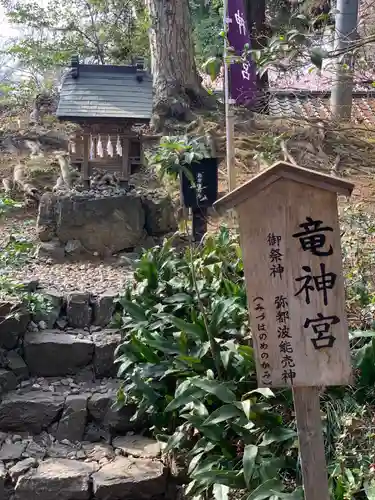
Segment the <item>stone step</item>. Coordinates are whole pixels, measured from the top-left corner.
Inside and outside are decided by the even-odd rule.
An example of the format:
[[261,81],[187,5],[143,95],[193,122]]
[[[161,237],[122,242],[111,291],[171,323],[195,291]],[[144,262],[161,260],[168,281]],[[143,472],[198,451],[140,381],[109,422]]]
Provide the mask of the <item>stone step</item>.
[[107,329],[93,334],[82,330],[73,330],[68,333],[57,330],[46,330],[42,332],[27,333],[15,349],[0,349],[0,395],[16,388],[17,383],[30,377],[57,377],[76,376],[82,373],[91,372],[91,378],[98,378],[115,377],[117,373],[117,367],[114,363],[114,352],[121,341],[121,334],[116,330]]
[[108,441],[114,436],[137,430],[143,426],[141,422],[131,420],[136,408],[129,405],[117,411],[113,408],[121,382],[115,379],[104,379],[100,381],[79,381],[78,378],[64,379],[51,378],[23,381],[18,389],[11,391],[4,395],[0,404],[0,431],[17,433],[24,432],[32,434],[38,434],[45,431],[61,440],[66,439],[73,442],[82,440],[93,441],[104,439]]
[[73,330],[68,333],[57,330],[47,330],[35,333],[29,333],[25,335],[23,347],[24,360],[31,375],[47,377],[73,375],[78,373],[87,366],[92,366],[97,378],[116,376],[116,368],[114,361],[114,351],[121,341],[121,334],[116,330],[108,330],[92,334],[83,330]]
[[[21,303],[5,302],[0,302],[0,347],[7,349],[15,348],[20,338],[24,336],[27,331],[37,332],[37,331],[54,328],[64,331],[74,328],[89,330],[91,334],[104,328],[108,328],[111,322],[117,306],[117,299],[118,293],[108,291],[98,295],[94,295],[88,292],[81,292],[63,293],[56,290],[40,289],[38,279],[23,283],[26,291],[37,292],[44,297],[48,306],[45,310],[38,310],[31,313]],[[17,318],[9,315],[17,310]]]
[[139,500],[165,498],[167,493],[167,471],[160,460],[160,447],[157,442],[144,436],[130,435],[116,438],[111,445],[101,442],[96,443],[82,442],[72,443],[66,440],[59,442],[50,435],[44,432],[36,436],[28,436],[4,434],[0,435],[0,499],[25,500],[51,500],[56,498],[63,500]]

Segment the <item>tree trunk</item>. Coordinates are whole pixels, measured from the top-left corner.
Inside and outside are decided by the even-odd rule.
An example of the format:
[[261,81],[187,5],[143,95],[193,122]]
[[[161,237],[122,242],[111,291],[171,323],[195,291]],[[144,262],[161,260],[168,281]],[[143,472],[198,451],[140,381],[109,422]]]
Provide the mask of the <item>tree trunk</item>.
[[194,48],[192,36],[190,13],[187,0],[147,0],[151,24],[150,35],[151,57],[154,91],[153,116],[152,124],[154,129],[159,130],[163,129],[166,118],[171,118],[181,121],[190,121],[194,118],[191,109],[208,107],[212,106],[212,99],[203,88],[197,70],[194,57]]

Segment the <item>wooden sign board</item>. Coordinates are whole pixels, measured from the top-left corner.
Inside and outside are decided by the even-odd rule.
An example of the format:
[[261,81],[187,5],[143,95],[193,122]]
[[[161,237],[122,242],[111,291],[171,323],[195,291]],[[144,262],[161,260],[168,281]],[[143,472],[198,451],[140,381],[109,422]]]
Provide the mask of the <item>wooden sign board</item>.
[[287,164],[279,163],[217,202],[215,206],[227,208],[235,207],[238,215],[253,342],[255,351],[258,382],[259,387],[312,386],[344,385],[351,383],[351,370],[347,322],[345,312],[344,287],[336,191],[350,195],[352,184]]
[[217,158],[203,158],[201,161],[194,162],[189,166],[194,180],[195,186],[191,184],[191,180],[181,171],[180,178],[180,188],[182,200],[185,207],[197,208],[200,207],[211,207],[217,199],[218,191],[218,162]]
[[351,380],[348,334],[345,309],[337,203],[337,192],[349,196],[354,186],[345,181],[279,162],[220,200],[214,205],[219,211],[235,207],[239,216],[240,235],[253,340],[256,356],[258,383],[261,387],[292,387],[300,449],[305,500],[330,500],[319,401],[319,386],[348,384]]

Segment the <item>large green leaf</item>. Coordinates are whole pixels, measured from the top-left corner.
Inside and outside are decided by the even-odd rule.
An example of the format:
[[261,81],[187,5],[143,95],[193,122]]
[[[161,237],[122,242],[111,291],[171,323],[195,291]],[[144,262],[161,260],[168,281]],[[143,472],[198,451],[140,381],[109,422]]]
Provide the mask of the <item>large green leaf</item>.
[[191,323],[185,321],[181,319],[174,316],[170,316],[169,318],[172,324],[182,331],[189,335],[194,337],[197,338],[205,340],[206,336],[206,334],[203,328],[199,324]]
[[286,493],[272,489],[273,494],[275,499],[279,500],[302,500],[304,499],[304,495],[303,488],[299,486],[294,492],[290,493]]
[[370,480],[365,482],[364,485],[364,489],[368,500],[375,500],[375,480],[373,479]]
[[181,382],[177,387],[175,391],[175,398],[177,398],[183,394],[186,390],[192,387],[192,383],[191,378],[187,378]]
[[188,474],[191,474],[195,469],[201,460],[205,453],[203,450],[201,453],[199,453],[193,457],[189,464],[188,469]]
[[256,463],[256,459],[258,454],[258,447],[250,444],[245,447],[243,457],[243,468],[245,481],[248,488],[250,487],[250,483],[252,478]]
[[278,443],[291,439],[295,439],[297,435],[297,433],[292,429],[284,428],[280,428],[278,429],[276,428],[266,433],[265,434],[261,443],[261,446],[268,446],[273,443]]
[[156,354],[155,350],[150,348],[145,342],[142,342],[137,338],[133,335],[132,338],[132,345],[137,352],[143,357],[143,360],[149,363],[160,363],[160,359],[158,355]]
[[227,323],[229,315],[235,304],[235,299],[230,298],[228,299],[222,299],[215,303],[212,313],[209,327],[212,335],[218,336]]
[[191,304],[193,301],[192,297],[186,293],[177,293],[173,295],[165,298],[164,301],[165,303],[170,304],[180,303]]
[[236,397],[234,393],[224,384],[226,383],[219,382],[215,380],[203,379],[195,379],[193,382],[195,385],[203,390],[207,393],[215,395],[219,399],[225,403],[232,403],[236,401]]
[[238,471],[215,469],[211,469],[213,470],[198,471],[193,475],[194,479],[202,481],[207,483],[207,485],[217,484],[221,484],[229,486],[231,488],[240,488],[242,485],[241,476]]
[[222,363],[225,369],[227,370],[231,359],[234,355],[234,353],[233,352],[229,350],[225,351],[222,350],[220,353]]
[[242,405],[243,411],[248,419],[250,419],[251,407],[251,400],[249,399],[245,399],[247,400],[242,401]]
[[204,419],[198,415],[194,415],[190,413],[191,414],[186,414],[180,415],[184,418],[196,428],[203,435],[209,440],[214,443],[221,443],[225,432],[225,427],[218,424],[214,425],[209,425],[207,426],[203,425]]
[[204,63],[202,66],[203,71],[206,72],[211,78],[213,82],[216,79],[220,72],[220,70],[222,66],[222,59],[221,59],[217,57],[209,57]]
[[121,303],[124,308],[125,312],[127,312],[131,317],[137,321],[142,322],[146,322],[147,320],[143,307],[130,301],[125,299],[121,299]]
[[123,357],[120,358],[123,358],[123,361],[119,359],[116,360],[116,364],[117,362],[121,363],[118,369],[117,375],[119,378],[123,376],[128,369],[134,365],[134,362],[131,360],[127,358]]
[[186,441],[186,435],[184,432],[178,431],[180,432],[176,432],[170,437],[164,450],[164,453],[167,453],[172,450],[179,448],[181,444],[185,441]]
[[279,470],[286,467],[286,456],[280,457],[270,457],[272,458],[263,457],[259,465],[259,469],[258,470],[261,480],[264,482],[268,480],[273,479],[278,476]]
[[209,416],[203,423],[203,425],[210,425],[217,424],[235,417],[241,416],[242,412],[235,406],[231,404],[227,404],[218,408],[212,412]]
[[169,403],[165,409],[166,412],[173,411],[186,405],[187,404],[192,402],[194,398],[198,399],[204,395],[204,391],[194,386],[187,388],[181,395],[174,399]]
[[274,494],[275,490],[279,490],[283,488],[279,480],[275,479],[271,479],[261,484],[246,497],[246,500],[263,500],[267,499]]
[[256,389],[255,389],[246,394],[244,397],[247,397],[253,394],[259,394],[266,398],[270,398],[275,396],[275,395],[271,389],[267,388],[258,388]]
[[225,485],[221,484],[214,484],[213,487],[213,496],[215,500],[228,500],[229,487]]

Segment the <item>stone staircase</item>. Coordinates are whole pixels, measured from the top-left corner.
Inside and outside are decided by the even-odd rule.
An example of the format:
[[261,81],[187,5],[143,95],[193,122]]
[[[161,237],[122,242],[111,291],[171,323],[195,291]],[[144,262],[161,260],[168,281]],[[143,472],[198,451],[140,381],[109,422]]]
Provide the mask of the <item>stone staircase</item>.
[[131,419],[135,409],[128,406],[116,412],[113,406],[120,385],[113,362],[114,351],[121,341],[121,334],[108,326],[115,309],[115,297],[109,294],[99,297],[92,297],[88,294],[74,294],[64,297],[49,291],[48,296],[53,298],[53,306],[47,314],[32,315],[22,310],[17,320],[6,316],[13,306],[0,303],[0,500],[149,500],[175,496],[174,484],[160,458],[160,448],[157,442],[141,435],[145,424]]

